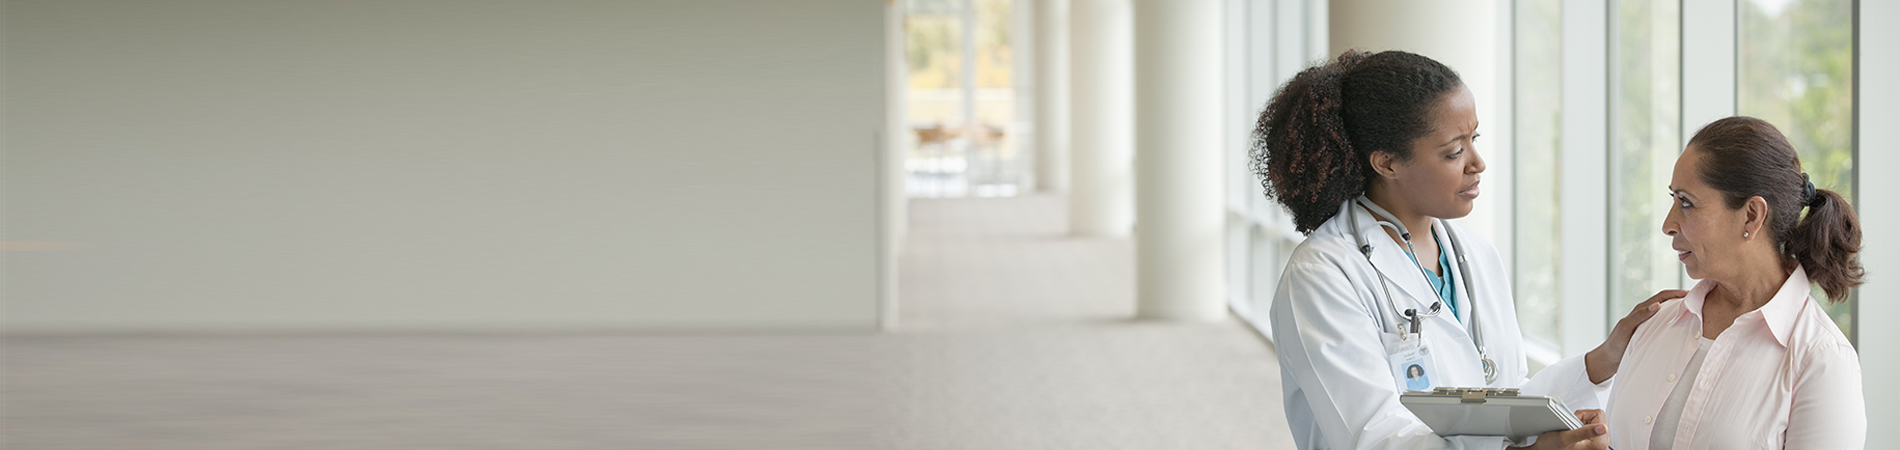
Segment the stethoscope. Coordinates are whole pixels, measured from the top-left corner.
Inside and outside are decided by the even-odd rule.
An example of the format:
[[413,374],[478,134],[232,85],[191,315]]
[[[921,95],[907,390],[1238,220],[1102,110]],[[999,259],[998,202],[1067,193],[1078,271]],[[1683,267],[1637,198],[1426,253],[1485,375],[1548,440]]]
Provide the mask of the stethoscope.
[[[1458,270],[1464,274],[1466,298],[1472,324],[1471,333],[1480,358],[1487,385],[1497,380],[1497,365],[1488,356],[1479,320],[1475,291],[1476,283],[1472,280],[1473,272],[1469,269],[1465,252],[1460,242],[1450,227],[1445,227],[1446,235],[1456,256]],[[1377,270],[1376,265],[1373,272],[1378,273],[1380,283],[1390,309],[1402,319],[1398,326],[1402,339],[1412,333],[1421,333],[1423,318],[1438,316],[1442,311],[1442,302],[1435,300],[1426,313],[1421,314],[1415,309],[1398,310],[1384,273]],[[1383,227],[1393,228],[1403,240],[1408,253],[1416,255],[1411,244],[1411,236],[1405,226],[1390,213],[1362,196],[1352,202],[1371,211],[1381,219],[1375,222]],[[1347,221],[1360,251],[1370,265],[1372,261],[1372,248],[1364,234],[1359,229],[1356,212],[1347,211],[1351,216]]]

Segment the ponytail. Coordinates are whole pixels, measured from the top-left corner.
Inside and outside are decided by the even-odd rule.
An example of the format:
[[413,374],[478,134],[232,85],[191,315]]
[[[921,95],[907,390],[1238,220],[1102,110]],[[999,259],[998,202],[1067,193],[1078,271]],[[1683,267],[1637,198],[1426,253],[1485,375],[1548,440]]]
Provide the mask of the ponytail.
[[1838,193],[1814,187],[1802,171],[1798,154],[1782,133],[1768,122],[1750,117],[1736,116],[1718,120],[1707,125],[1690,140],[1688,149],[1706,153],[1698,165],[1698,177],[1721,193],[1728,208],[1737,208],[1753,197],[1762,197],[1770,208],[1766,225],[1779,248],[1786,269],[1800,263],[1811,282],[1822,287],[1830,302],[1846,301],[1851,289],[1863,283],[1864,271],[1856,255],[1861,249],[1861,231],[1855,211]]
[[1253,170],[1260,177],[1267,196],[1279,202],[1293,213],[1296,231],[1309,234],[1337,213],[1337,205],[1363,193],[1366,179],[1363,173],[1366,159],[1355,152],[1346,135],[1342,111],[1341,79],[1347,68],[1363,60],[1368,54],[1350,50],[1331,62],[1306,69],[1298,74],[1275,94],[1257,121],[1251,153]]
[[1864,271],[1856,255],[1861,249],[1861,232],[1856,213],[1837,192],[1822,189],[1815,191],[1809,203],[1807,214],[1794,226],[1789,240],[1785,241],[1785,251],[1806,269],[1809,279],[1822,287],[1831,302],[1845,301],[1851,288],[1864,284]]
[[1437,102],[1463,84],[1455,71],[1427,57],[1395,50],[1375,54],[1348,50],[1332,61],[1303,70],[1275,93],[1258,119],[1250,152],[1253,172],[1260,177],[1266,195],[1292,212],[1296,231],[1308,235],[1338,213],[1340,204],[1363,194],[1376,174],[1370,166],[1369,157],[1372,152],[1388,152],[1403,162],[1411,157],[1411,142],[1429,132],[1426,116]]

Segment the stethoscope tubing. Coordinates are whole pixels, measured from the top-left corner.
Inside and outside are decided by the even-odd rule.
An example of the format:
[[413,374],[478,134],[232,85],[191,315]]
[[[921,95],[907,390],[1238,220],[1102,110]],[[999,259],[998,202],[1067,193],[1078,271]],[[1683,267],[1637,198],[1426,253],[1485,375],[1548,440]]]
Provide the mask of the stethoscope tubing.
[[[1487,383],[1494,382],[1497,376],[1495,363],[1489,358],[1483,335],[1476,298],[1476,288],[1462,244],[1451,227],[1445,227],[1446,235],[1454,251],[1459,271],[1464,274],[1467,306],[1472,324],[1471,333],[1485,372]],[[1375,264],[1374,272],[1378,274],[1382,290],[1391,311],[1400,318],[1400,322],[1418,324],[1417,319],[1436,316],[1441,313],[1441,302],[1435,300],[1427,313],[1420,314],[1414,309],[1408,309],[1401,313],[1396,304],[1396,298],[1390,291],[1386,275],[1378,270]],[[1354,199],[1353,203],[1372,211],[1380,219],[1376,223],[1383,227],[1390,227],[1397,231],[1406,242],[1408,252],[1411,251],[1409,233],[1402,224],[1377,205]],[[1359,250],[1371,266],[1372,249],[1369,241],[1359,229],[1356,212],[1349,210],[1349,226]],[[1402,340],[1407,334],[1422,333],[1422,326],[1416,325],[1409,331],[1401,325],[1400,330]]]

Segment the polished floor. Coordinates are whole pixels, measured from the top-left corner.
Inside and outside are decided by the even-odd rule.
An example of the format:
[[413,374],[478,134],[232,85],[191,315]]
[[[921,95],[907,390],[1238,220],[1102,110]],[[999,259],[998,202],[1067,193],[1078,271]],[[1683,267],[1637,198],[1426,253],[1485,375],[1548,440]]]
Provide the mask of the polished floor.
[[1062,234],[1063,203],[1055,196],[1002,199],[941,199],[912,201],[911,230],[902,262],[900,327],[889,333],[689,335],[611,334],[12,337],[5,339],[0,449],[839,449],[1053,449],[1290,448],[1272,349],[1236,320],[1191,325],[1132,321],[1132,247],[1127,240],[1069,238]]
[[1279,372],[1271,347],[1235,318],[1206,324],[1134,322],[1133,245],[1127,239],[1080,239],[1064,236],[1066,211],[1060,197],[1036,196],[1019,198],[920,200],[911,202],[911,229],[902,263],[901,331],[890,336],[904,348],[903,404],[891,449],[1203,449],[1226,448],[1273,449],[1293,447],[1281,406]]

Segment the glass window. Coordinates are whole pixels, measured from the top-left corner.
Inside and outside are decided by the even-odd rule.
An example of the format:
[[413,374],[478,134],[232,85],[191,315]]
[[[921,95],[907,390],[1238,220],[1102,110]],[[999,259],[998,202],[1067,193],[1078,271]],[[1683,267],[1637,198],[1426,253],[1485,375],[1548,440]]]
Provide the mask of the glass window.
[[[1817,187],[1836,191],[1853,201],[1855,181],[1852,143],[1853,125],[1853,83],[1852,0],[1745,0],[1738,5],[1738,113],[1771,122],[1784,133],[1799,152],[1803,167]],[[1853,301],[1825,307],[1850,340],[1856,336],[1853,327]],[[1826,298],[1817,286],[1812,293],[1816,299]]]
[[1663,289],[1674,289],[1683,285],[1680,266],[1667,236],[1659,231],[1670,206],[1666,192],[1680,148],[1680,8],[1678,0],[1617,0],[1610,13],[1609,78],[1609,184],[1608,325],[1612,325],[1642,301]]
[[1520,323],[1526,339],[1554,352],[1561,340],[1559,268],[1561,225],[1559,214],[1559,171],[1561,91],[1561,41],[1560,2],[1556,0],[1519,0],[1514,10],[1514,126],[1515,142],[1514,251],[1512,257],[1515,268],[1514,292]]
[[1272,94],[1310,61],[1324,57],[1323,52],[1301,47],[1280,47],[1278,38],[1303,35],[1309,31],[1308,21],[1317,20],[1323,24],[1324,18],[1289,19],[1281,8],[1300,5],[1301,0],[1263,0],[1228,3],[1229,16],[1228,44],[1244,48],[1228,50],[1229,93],[1236,116],[1230,117],[1235,123],[1230,171],[1228,249],[1229,301],[1234,311],[1264,335],[1271,336],[1268,312],[1286,262],[1305,237],[1295,232],[1291,217],[1281,206],[1267,197],[1261,179],[1254,174],[1250,154],[1252,131],[1261,112]]
[[1012,0],[910,0],[906,25],[906,54],[909,75],[908,112],[915,144],[906,162],[910,195],[919,197],[1012,196],[1025,191],[1033,168],[1030,155],[1014,144],[1009,124],[1015,121],[1016,97],[1012,81],[1011,20]]

